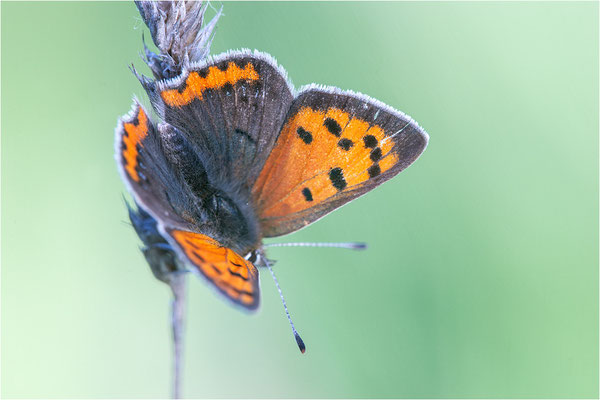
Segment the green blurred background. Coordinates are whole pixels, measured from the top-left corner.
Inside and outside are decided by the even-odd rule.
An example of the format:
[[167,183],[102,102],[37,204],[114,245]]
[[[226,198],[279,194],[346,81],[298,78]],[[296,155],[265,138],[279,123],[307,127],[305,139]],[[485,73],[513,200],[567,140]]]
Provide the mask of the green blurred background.
[[[212,49],[214,53],[247,46],[271,53],[285,67],[296,86],[316,82],[364,92],[412,115],[429,133],[432,141],[421,159],[394,180],[314,225],[279,241],[368,241],[370,249],[362,253],[330,249],[274,249],[270,252],[295,322],[307,344],[307,354],[299,354],[269,273],[262,273],[263,303],[258,315],[247,316],[221,301],[198,279],[190,280],[184,390],[188,397],[429,397],[593,398],[598,390],[598,3],[511,3],[225,3]],[[2,3],[2,332],[2,396],[21,398],[167,397],[170,385],[169,288],[154,279],[138,247],[139,241],[127,221],[120,180],[113,159],[113,131],[118,117],[129,110],[133,93],[144,99],[141,87],[126,66],[131,62],[146,72],[138,56],[144,26],[133,3]]]

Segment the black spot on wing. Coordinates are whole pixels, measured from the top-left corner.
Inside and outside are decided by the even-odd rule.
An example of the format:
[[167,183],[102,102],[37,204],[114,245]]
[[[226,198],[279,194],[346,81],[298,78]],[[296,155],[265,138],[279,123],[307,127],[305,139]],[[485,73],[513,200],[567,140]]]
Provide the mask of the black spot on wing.
[[302,193],[305,198],[306,201],[313,201],[312,193],[308,187],[306,187],[302,189]]
[[330,133],[337,137],[340,137],[342,129],[338,122],[331,118],[326,118],[324,122],[324,126],[328,129]]
[[355,144],[349,139],[345,138],[338,140],[338,146],[344,150],[347,151]]
[[[241,275],[241,274],[231,270],[232,269],[228,268],[230,274],[234,276],[238,277],[245,281],[247,281],[250,279]],[[238,264],[233,264],[236,265]]]
[[381,174],[381,170],[378,164],[373,164],[372,166],[368,168],[368,171],[370,178],[373,178]]
[[308,131],[301,127],[298,127],[297,129],[297,133],[300,138],[305,142],[303,143],[309,144],[311,143],[313,139],[312,134]]
[[206,78],[208,76],[209,72],[209,68],[205,68],[197,71],[198,75],[202,78]]
[[194,249],[199,249],[199,248],[193,241],[189,240],[186,238],[184,238],[183,241],[189,246]]
[[193,255],[197,257],[202,263],[204,263],[207,261],[199,254],[200,253],[194,250],[193,250],[191,251]]
[[331,169],[329,173],[329,177],[331,181],[333,186],[338,190],[340,191],[344,189],[347,185],[347,183],[343,175],[343,171],[341,168],[337,167],[332,169]]
[[375,162],[376,162],[381,159],[382,155],[382,152],[380,147],[377,147],[371,151],[370,155],[370,159]]
[[367,135],[363,137],[363,140],[365,147],[369,148],[373,148],[377,146],[378,142],[374,135]]

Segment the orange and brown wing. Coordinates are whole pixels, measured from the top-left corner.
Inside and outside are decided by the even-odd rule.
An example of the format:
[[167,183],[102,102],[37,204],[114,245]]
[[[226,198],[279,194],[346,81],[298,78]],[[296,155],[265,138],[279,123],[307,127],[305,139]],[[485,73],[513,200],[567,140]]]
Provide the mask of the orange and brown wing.
[[256,179],[274,144],[293,99],[293,95],[285,73],[269,55],[260,52],[241,51],[225,53],[192,66],[175,79],[156,82],[146,82],[144,86],[160,118],[175,127],[195,149],[202,153],[205,167],[209,175],[218,175],[248,190]]
[[259,304],[259,288],[258,271],[252,263],[208,236],[201,234],[177,229],[171,230],[167,229],[167,232],[193,266],[213,285],[227,298],[236,304],[250,310],[255,310]]
[[363,194],[391,178],[414,162],[424,150],[428,141],[428,135],[408,116],[366,96],[331,88],[312,87],[301,92],[294,102],[274,148],[266,162],[253,188],[253,199],[265,237],[276,236],[300,229],[347,202]]
[[157,128],[150,119],[148,114],[136,100],[130,113],[119,120],[116,130],[115,143],[115,156],[120,173],[129,190],[135,199],[136,203],[140,205],[156,219],[169,226],[187,226],[187,222],[180,215],[180,203],[184,202],[187,198],[174,170],[163,152]]

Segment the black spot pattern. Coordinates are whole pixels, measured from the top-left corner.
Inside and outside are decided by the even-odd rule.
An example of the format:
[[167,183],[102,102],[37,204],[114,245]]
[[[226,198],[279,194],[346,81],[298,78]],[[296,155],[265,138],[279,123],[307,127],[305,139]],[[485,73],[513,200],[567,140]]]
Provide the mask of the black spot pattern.
[[[250,279],[247,277],[242,276],[241,274],[231,270],[231,268],[228,268],[229,273],[232,275],[242,279],[242,280],[247,281]],[[241,265],[230,262],[234,265],[241,267]]]
[[342,129],[338,122],[331,118],[326,118],[324,122],[324,126],[328,129],[330,133],[337,137],[340,137]]
[[301,127],[298,127],[297,129],[297,133],[300,138],[305,142],[303,143],[309,144],[311,143],[313,139],[312,134],[308,131]]
[[376,138],[372,135],[367,135],[363,137],[363,140],[365,147],[369,148],[373,148],[377,146],[378,142]]
[[379,161],[380,160],[382,156],[382,152],[380,147],[376,147],[378,148],[373,149],[370,154],[370,159],[375,162]]
[[345,138],[338,140],[338,146],[344,150],[347,151],[355,144],[349,139]]
[[308,187],[306,187],[302,189],[302,193],[305,198],[305,200],[309,202],[313,201],[312,193]]
[[381,170],[378,164],[373,164],[372,166],[368,168],[368,171],[370,178],[373,178],[381,174]]
[[[206,261],[197,251],[193,250],[191,250],[191,253],[195,256],[203,263],[207,262]],[[194,248],[196,248],[195,246]],[[188,243],[189,245],[189,242]]]
[[331,181],[333,186],[338,190],[340,191],[344,189],[347,185],[347,183],[344,178],[342,169],[338,167],[331,169],[329,173],[329,177]]

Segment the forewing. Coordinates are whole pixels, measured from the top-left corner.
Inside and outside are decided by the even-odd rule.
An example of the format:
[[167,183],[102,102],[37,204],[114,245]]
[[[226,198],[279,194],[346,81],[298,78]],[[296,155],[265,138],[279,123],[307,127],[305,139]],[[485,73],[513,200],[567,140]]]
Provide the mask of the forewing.
[[294,101],[276,144],[265,164],[252,190],[253,199],[265,237],[277,236],[300,229],[335,209],[390,179],[415,161],[424,150],[428,141],[428,135],[408,116],[366,96],[337,89],[313,86],[301,92]]
[[177,128],[200,153],[210,176],[217,176],[249,190],[263,166],[273,146],[293,99],[292,93],[285,73],[269,55],[257,52],[241,51],[222,54],[200,64],[192,66],[179,77],[171,80],[158,82],[144,82],[145,87],[156,110],[163,120]]
[[156,219],[162,223],[170,226],[187,227],[188,223],[179,215],[176,204],[184,199],[185,195],[171,166],[164,154],[156,128],[150,119],[148,114],[136,100],[130,113],[119,120],[116,131],[115,146],[117,166],[124,181],[137,202]]

